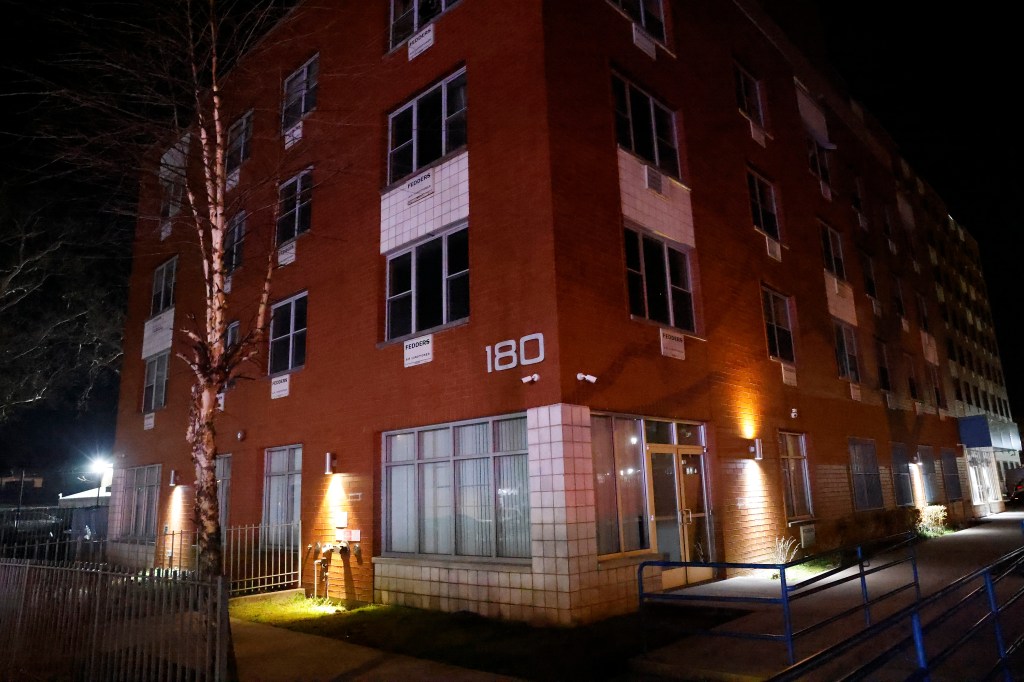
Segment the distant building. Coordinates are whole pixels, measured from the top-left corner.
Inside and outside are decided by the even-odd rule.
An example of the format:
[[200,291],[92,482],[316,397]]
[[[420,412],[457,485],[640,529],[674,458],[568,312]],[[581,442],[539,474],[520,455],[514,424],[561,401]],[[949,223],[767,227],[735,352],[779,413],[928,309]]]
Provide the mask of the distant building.
[[[231,286],[235,339],[249,328],[268,257],[276,259],[269,343],[250,375],[226,392],[219,429],[222,514],[226,525],[302,522],[302,546],[348,538],[352,551],[331,565],[331,596],[549,622],[583,622],[633,608],[637,565],[642,559],[764,561],[777,536],[795,536],[809,552],[907,528],[913,506],[940,502],[955,520],[999,510],[997,461],[1019,462],[1019,438],[988,445],[959,434],[975,415],[1014,432],[975,243],[907,164],[877,123],[800,54],[755,1],[393,2],[302,3],[237,67],[224,94],[230,114]],[[168,335],[199,309],[201,275],[190,231],[177,223],[174,182],[143,192],[126,329],[111,524],[124,543],[154,543],[160,533],[191,529],[191,466],[184,435],[191,378]],[[709,569],[677,569],[661,575],[665,586],[709,579]],[[166,164],[186,156],[180,144],[163,156]]]

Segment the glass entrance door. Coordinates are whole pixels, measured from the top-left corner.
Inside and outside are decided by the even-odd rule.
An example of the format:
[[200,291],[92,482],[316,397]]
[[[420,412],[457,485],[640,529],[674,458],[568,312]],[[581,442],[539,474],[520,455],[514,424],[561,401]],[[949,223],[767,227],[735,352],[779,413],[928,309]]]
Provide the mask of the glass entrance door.
[[[711,557],[704,480],[703,452],[691,447],[680,446],[650,445],[648,450],[653,520],[658,551],[664,561],[709,561]],[[667,588],[710,579],[714,576],[711,568],[684,567],[663,571],[663,586]]]

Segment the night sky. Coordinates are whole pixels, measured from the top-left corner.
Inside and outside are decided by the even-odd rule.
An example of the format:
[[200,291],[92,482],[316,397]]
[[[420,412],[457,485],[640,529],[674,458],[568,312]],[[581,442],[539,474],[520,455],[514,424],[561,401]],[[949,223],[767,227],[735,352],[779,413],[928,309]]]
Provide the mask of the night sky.
[[[1010,67],[1019,63],[1017,23],[983,5],[949,5],[915,2],[846,2],[819,0],[778,0],[797,21],[805,21],[807,5],[818,5],[825,41],[810,50],[823,52],[846,82],[849,90],[887,129],[915,171],[936,189],[954,217],[979,240],[1013,413],[1024,414],[1024,360],[1019,356],[1016,329],[1019,257],[1002,239],[1003,232],[1020,231],[1019,196],[1024,179],[1015,157],[1021,146],[1017,110],[1005,100],[1019,95],[1019,74]],[[0,151],[0,181],[17,176],[38,147],[12,133],[22,133],[32,121],[24,100],[2,95],[19,89],[11,69],[30,69],[61,44],[61,36],[40,20],[41,14],[69,0],[33,4],[23,1],[0,0]],[[102,390],[89,413],[75,420],[72,412],[34,414],[0,429],[0,467],[43,459],[79,462],[112,443],[116,390]]]

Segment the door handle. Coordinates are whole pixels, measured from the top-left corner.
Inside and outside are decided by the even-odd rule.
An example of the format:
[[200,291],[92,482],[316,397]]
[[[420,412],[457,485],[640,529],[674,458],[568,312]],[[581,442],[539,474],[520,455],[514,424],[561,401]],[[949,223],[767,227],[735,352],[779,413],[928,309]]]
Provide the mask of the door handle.
[[693,524],[693,517],[692,510],[688,509],[682,509],[683,517],[683,523],[688,524]]

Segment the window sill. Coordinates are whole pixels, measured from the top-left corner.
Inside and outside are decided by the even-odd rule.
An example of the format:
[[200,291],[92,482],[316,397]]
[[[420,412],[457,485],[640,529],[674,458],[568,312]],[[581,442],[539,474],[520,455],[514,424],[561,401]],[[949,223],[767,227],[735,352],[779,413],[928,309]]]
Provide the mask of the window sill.
[[493,557],[455,557],[447,558],[435,555],[382,555],[371,557],[371,563],[377,565],[390,565],[473,570],[504,570],[514,572],[527,573],[532,572],[532,559],[520,559]]
[[683,182],[682,178],[671,174],[661,169],[652,161],[643,157],[619,144],[618,143],[617,148],[637,160],[637,162],[658,172],[665,178],[673,182],[689,192],[693,191],[687,184]]
[[659,47],[668,55],[675,59],[677,56],[674,51],[669,48],[667,42],[667,38],[661,39],[652,34],[635,19],[609,0],[608,5],[632,24],[636,25]]
[[272,379],[277,378],[282,376],[294,374],[304,369],[305,365],[301,365],[293,368],[290,368],[286,370],[282,370],[275,373],[269,373],[266,375],[268,379]]
[[459,320],[423,330],[380,342],[376,345],[377,349],[382,349],[393,345],[397,345],[409,340],[432,334],[440,333],[445,331],[467,325],[471,319],[467,317]]
[[676,333],[698,341],[706,341],[707,339],[696,332],[683,329],[633,314],[630,314],[630,320],[642,323]]
[[803,517],[791,519],[787,520],[787,527],[792,528],[801,526],[811,524],[817,523],[818,519],[815,517],[811,516],[809,517]]
[[392,191],[401,187],[409,179],[421,174],[426,171],[437,167],[453,159],[461,154],[466,153],[468,145],[463,145],[431,162],[396,180],[385,186],[381,191],[382,196],[388,194]]

